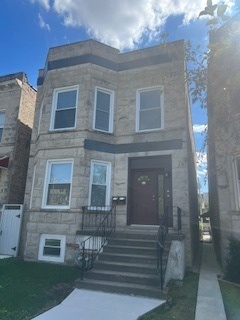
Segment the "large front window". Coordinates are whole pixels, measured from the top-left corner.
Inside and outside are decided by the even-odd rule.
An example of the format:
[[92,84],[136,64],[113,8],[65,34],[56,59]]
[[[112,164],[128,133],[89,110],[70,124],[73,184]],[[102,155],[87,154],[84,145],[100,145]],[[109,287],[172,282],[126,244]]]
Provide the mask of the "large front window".
[[146,131],[162,129],[163,127],[163,87],[155,87],[153,88],[139,89],[137,92],[137,127],[137,131]]
[[2,142],[3,128],[4,128],[5,120],[5,112],[0,112],[0,143]]
[[109,205],[109,201],[110,197],[109,193],[110,191],[110,164],[108,163],[92,161],[91,168],[91,175],[90,196],[90,206],[104,206]]
[[105,90],[107,89],[102,89],[97,87],[95,91],[95,102],[94,123],[94,129],[105,132],[111,133],[113,130],[113,105],[114,95],[113,91]]
[[62,208],[69,208],[70,206],[71,185],[72,181],[72,173],[73,161],[49,161],[47,167],[45,182],[45,187],[43,201],[43,207]]
[[77,103],[78,89],[77,87],[67,87],[69,88],[55,89],[53,97],[53,107],[51,125],[51,129],[53,130],[68,129],[75,128],[76,114]]

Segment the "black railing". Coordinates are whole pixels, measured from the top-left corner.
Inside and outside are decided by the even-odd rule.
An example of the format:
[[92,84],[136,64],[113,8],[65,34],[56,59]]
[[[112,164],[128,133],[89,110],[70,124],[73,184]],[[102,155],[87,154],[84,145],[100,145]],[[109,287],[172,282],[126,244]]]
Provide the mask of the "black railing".
[[[80,256],[81,278],[83,281],[84,272],[92,268],[95,260],[96,260],[103,247],[107,241],[111,234],[115,229],[115,225],[116,207],[108,207],[108,210],[103,211],[99,212],[94,212],[93,207],[85,207],[85,222],[88,221],[91,225],[82,223],[82,228],[87,226],[89,227],[93,227],[93,222],[96,223],[100,221],[95,229],[92,234],[86,239],[80,243]],[[90,214],[91,219],[86,219]],[[99,206],[98,209],[96,207],[96,211],[99,210]],[[94,218],[92,221],[92,216]]]
[[113,206],[83,206],[82,209],[82,227],[81,225],[82,230],[86,228],[97,228],[101,222],[102,222],[106,215],[111,216],[108,218],[108,222],[112,225],[113,222],[115,225],[115,207]]
[[161,289],[163,289],[164,281],[163,259],[163,255],[165,248],[165,242],[168,234],[169,228],[169,218],[170,216],[172,221],[171,225],[173,225],[173,229],[177,231],[178,234],[181,234],[182,230],[181,215],[181,208],[177,207],[173,206],[175,207],[165,207],[165,211],[163,215],[161,220],[161,224],[159,227],[157,237],[157,273],[158,273],[160,277],[160,281]]

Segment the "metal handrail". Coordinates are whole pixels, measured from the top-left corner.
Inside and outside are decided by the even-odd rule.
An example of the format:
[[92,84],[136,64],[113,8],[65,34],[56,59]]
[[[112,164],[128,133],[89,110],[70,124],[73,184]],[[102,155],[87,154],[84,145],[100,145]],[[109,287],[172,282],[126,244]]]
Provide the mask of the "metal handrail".
[[82,223],[81,227],[83,231],[84,228],[97,228],[100,223],[101,223],[105,216],[107,214],[112,212],[113,206],[83,206],[82,209]]
[[164,282],[163,261],[163,255],[165,248],[165,241],[167,237],[169,228],[169,212],[170,208],[174,209],[175,207],[177,210],[177,231],[179,235],[182,231],[181,214],[181,208],[180,208],[176,206],[173,207],[165,207],[165,211],[162,217],[162,222],[160,226],[159,227],[157,235],[157,272],[160,276],[160,280],[161,290],[163,289]]
[[81,278],[83,281],[84,272],[92,268],[94,263],[98,256],[111,234],[115,230],[116,210],[116,206],[107,209],[110,209],[103,215],[101,211],[102,219],[92,234],[86,239],[80,243],[81,270]]

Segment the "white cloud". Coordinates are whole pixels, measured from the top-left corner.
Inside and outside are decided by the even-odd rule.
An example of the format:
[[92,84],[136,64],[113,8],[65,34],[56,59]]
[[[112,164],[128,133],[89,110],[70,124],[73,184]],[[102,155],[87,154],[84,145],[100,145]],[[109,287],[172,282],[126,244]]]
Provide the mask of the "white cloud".
[[33,3],[36,3],[37,2],[42,6],[48,11],[50,8],[50,0],[29,0]]
[[193,132],[196,133],[202,133],[206,132],[207,126],[207,125],[198,124],[194,124],[193,127]]
[[196,152],[197,163],[198,167],[206,167],[207,165],[207,153],[205,152]]
[[39,24],[41,28],[46,29],[49,31],[51,30],[50,27],[50,25],[46,23],[45,22],[42,17],[40,13],[38,16]]
[[198,177],[205,177],[207,175],[208,171],[205,169],[202,170],[198,169],[197,172]]
[[200,11],[202,11],[206,5],[206,0],[166,0],[164,1],[156,0],[77,0],[30,0],[33,2],[39,2],[47,11],[51,7],[56,13],[62,17],[63,21],[66,26],[77,27],[84,26],[90,36],[100,41],[120,49],[126,48],[133,49],[136,44],[141,42],[143,35],[150,39],[154,37],[159,33],[159,29],[164,25],[167,18],[171,15],[175,15],[184,14],[183,23],[186,24],[191,20],[197,18]]

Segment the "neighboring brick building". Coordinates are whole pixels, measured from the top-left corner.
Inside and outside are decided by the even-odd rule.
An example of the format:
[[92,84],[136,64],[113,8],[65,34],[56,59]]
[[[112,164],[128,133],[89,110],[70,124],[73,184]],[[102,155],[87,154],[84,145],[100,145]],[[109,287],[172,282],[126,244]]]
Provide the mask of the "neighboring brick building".
[[37,92],[28,82],[26,75],[22,72],[8,75],[0,76],[0,161],[0,205],[7,204],[23,204],[30,148],[31,134],[33,125],[36,96]]
[[[25,200],[27,227],[26,236],[25,258],[32,260],[44,260],[73,263],[74,251],[67,244],[76,243],[76,232],[80,227],[82,215],[82,206],[100,206],[111,205],[113,196],[126,198],[126,204],[117,206],[117,228],[123,228],[129,225],[159,225],[165,206],[178,206],[182,208],[182,217],[187,267],[191,266],[199,243],[198,228],[198,205],[194,146],[188,93],[185,76],[184,41],[179,41],[122,54],[116,49],[92,40],[89,40],[49,49],[45,69],[39,71],[37,99]],[[55,257],[45,256],[44,249],[48,250],[49,239],[56,239]]]
[[217,30],[213,30],[210,35],[210,41],[213,51],[209,65],[208,110],[208,166],[209,188],[209,207],[214,246],[219,260],[224,266],[228,251],[229,237],[233,236],[240,239],[240,136],[240,73],[239,69],[240,53],[239,39],[240,35],[239,27],[240,17],[239,12],[223,26]]

